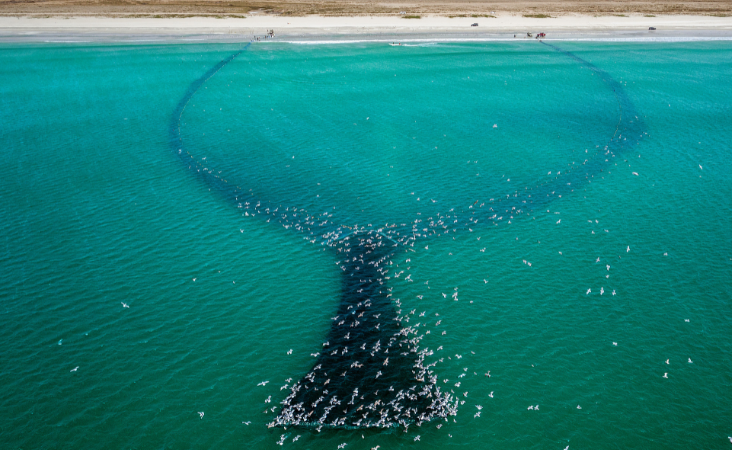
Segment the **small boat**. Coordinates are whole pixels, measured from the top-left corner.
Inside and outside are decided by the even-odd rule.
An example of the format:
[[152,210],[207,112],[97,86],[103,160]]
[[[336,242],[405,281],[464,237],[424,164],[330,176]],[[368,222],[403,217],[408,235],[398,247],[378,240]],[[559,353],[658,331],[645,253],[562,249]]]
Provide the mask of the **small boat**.
[[403,44],[399,43],[389,43],[390,46],[400,46]]

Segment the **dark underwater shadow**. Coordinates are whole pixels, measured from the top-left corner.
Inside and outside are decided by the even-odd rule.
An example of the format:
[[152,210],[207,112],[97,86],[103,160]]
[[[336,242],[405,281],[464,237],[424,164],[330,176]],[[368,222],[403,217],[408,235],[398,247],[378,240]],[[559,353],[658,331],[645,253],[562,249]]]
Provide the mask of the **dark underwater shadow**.
[[407,326],[399,302],[392,300],[386,277],[390,275],[389,262],[395,252],[423,240],[449,233],[459,233],[482,226],[492,226],[533,210],[545,207],[555,199],[572,193],[597,177],[630,147],[637,145],[644,135],[644,125],[622,85],[606,72],[574,54],[542,41],[543,45],[575,61],[601,79],[617,100],[618,120],[614,134],[583,162],[576,162],[552,180],[507,193],[502,197],[480,204],[466,205],[428,224],[422,223],[419,228],[428,228],[427,232],[417,230],[417,220],[408,225],[385,228],[353,228],[332,223],[326,214],[311,214],[295,205],[273,205],[205,167],[186,149],[180,132],[181,118],[189,101],[207,81],[248,48],[250,43],[217,64],[190,85],[173,112],[168,131],[170,148],[192,175],[235,207],[303,234],[310,242],[328,245],[338,259],[342,276],[340,300],[322,349],[312,369],[290,386],[290,392],[270,426],[290,426],[352,428],[385,428],[414,425],[456,414],[459,400],[449,393],[440,391],[433,368],[438,362],[426,362],[435,352],[420,346],[423,335],[419,323]]

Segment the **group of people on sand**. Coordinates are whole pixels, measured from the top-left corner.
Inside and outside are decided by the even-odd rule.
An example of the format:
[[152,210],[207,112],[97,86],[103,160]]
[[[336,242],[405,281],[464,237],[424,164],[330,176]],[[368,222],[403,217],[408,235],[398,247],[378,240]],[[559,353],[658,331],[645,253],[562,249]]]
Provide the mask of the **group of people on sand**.
[[[541,32],[536,34],[535,39],[541,39],[546,37],[546,33]],[[525,36],[529,38],[534,37],[531,32],[528,32]],[[516,36],[518,35],[514,34],[514,38],[518,37]]]
[[272,30],[267,30],[267,31],[263,37],[255,36],[253,38],[254,41],[260,41],[263,39],[275,38],[275,34],[273,28]]

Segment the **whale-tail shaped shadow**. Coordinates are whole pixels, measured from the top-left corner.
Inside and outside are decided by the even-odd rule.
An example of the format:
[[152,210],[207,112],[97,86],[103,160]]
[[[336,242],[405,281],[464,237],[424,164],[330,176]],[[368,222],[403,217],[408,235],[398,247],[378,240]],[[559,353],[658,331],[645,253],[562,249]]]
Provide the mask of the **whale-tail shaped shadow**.
[[[310,221],[312,227],[315,218],[301,209],[297,214],[284,213],[294,206],[272,205],[235,185],[203,166],[184,146],[180,130],[181,118],[189,101],[208,80],[251,45],[247,45],[217,64],[190,85],[176,107],[169,125],[169,146],[194,176],[238,208],[256,211],[257,215],[308,234],[306,239],[330,246],[341,261],[342,285],[338,308],[327,337],[312,369],[293,385],[278,414],[268,426],[290,426],[352,428],[407,426],[456,414],[459,400],[445,392],[441,392],[432,369],[436,364],[425,361],[434,351],[419,346],[422,339],[420,324],[408,326],[397,301],[392,301],[390,290],[385,281],[389,261],[396,251],[414,243],[413,225],[382,230],[355,230],[324,220],[316,232],[302,225]],[[438,236],[446,230],[457,232],[478,228],[478,223],[489,225],[500,223],[504,212],[517,215],[544,207],[552,201],[581,187],[613,164],[613,158],[640,141],[644,133],[642,121],[622,86],[608,74],[587,61],[546,42],[542,43],[574,59],[597,75],[613,92],[618,104],[619,118],[615,132],[603,147],[552,180],[511,193],[480,208],[471,207],[443,216],[450,221],[438,221],[427,235],[421,234],[420,239]]]
[[437,380],[425,358],[434,353],[426,348],[420,350],[420,325],[404,326],[402,312],[396,308],[384,279],[385,270],[395,249],[393,242],[378,232],[353,233],[338,242],[337,251],[344,260],[340,266],[342,273],[342,292],[337,314],[332,318],[332,324],[326,341],[313,369],[292,387],[290,395],[283,402],[284,407],[270,426],[286,426],[291,425],[345,427],[387,427],[422,422],[455,414],[458,404],[450,394],[440,392]]

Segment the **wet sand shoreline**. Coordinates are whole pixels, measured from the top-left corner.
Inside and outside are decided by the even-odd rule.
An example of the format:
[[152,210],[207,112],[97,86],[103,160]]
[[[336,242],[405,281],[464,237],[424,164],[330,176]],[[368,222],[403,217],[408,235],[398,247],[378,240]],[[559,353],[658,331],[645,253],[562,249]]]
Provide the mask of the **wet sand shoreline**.
[[[121,18],[99,17],[46,18],[0,17],[0,42],[74,42],[144,41],[233,42],[247,41],[253,36],[263,36],[267,30],[274,29],[276,36],[272,41],[302,42],[381,41],[409,40],[417,42],[428,40],[470,41],[527,39],[526,33],[546,32],[546,40],[672,41],[677,40],[732,40],[732,17],[686,16],[676,15],[649,17],[638,15],[624,18],[575,14],[547,19],[541,19],[512,15],[501,15],[494,18],[452,18],[441,16],[429,16],[418,19],[406,19],[396,16],[323,17],[319,16],[295,17],[261,15],[244,18],[227,18],[219,19],[203,17],[158,19],[152,18]],[[650,31],[651,25],[657,29]]]

